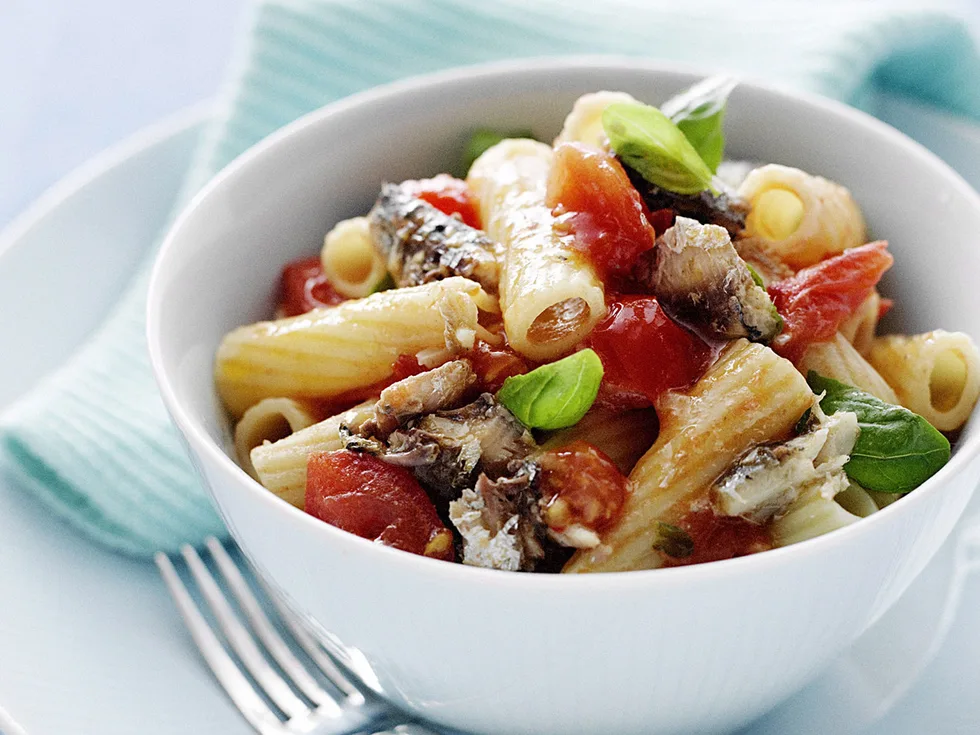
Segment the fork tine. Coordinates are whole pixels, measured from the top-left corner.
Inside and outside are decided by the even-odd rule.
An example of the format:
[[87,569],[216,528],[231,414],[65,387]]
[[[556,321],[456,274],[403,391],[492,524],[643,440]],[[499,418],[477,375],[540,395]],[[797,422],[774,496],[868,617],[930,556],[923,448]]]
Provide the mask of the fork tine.
[[274,670],[258,648],[249,633],[238,619],[206,566],[193,547],[186,545],[181,548],[181,552],[212,611],[231,648],[254,679],[281,711],[290,719],[308,714],[311,709],[290,688],[283,678]]
[[346,695],[348,704],[355,706],[362,704],[365,700],[364,696],[358,688],[352,684],[349,676],[339,668],[332,658],[324,651],[295,615],[278,597],[268,586],[260,575],[256,575],[257,581],[278,612],[281,618],[293,636],[309,657],[329,680],[336,687]]
[[280,735],[284,730],[280,720],[255,691],[250,683],[227,653],[200,612],[177,573],[170,559],[163,552],[157,552],[154,557],[157,566],[195,644],[215,676],[234,704],[253,728],[263,735]]
[[322,708],[332,710],[332,714],[339,715],[342,710],[332,696],[322,689],[278,634],[264,612],[238,567],[218,540],[214,537],[209,537],[205,542],[220,571],[256,634],[280,667],[299,689],[315,704]]

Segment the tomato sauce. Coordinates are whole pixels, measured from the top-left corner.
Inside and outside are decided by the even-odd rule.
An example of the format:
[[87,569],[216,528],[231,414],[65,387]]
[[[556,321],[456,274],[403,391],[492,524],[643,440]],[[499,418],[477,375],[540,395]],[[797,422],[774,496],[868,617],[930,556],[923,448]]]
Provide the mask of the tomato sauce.
[[675,525],[688,535],[693,543],[690,555],[679,557],[666,556],[664,566],[670,567],[696,564],[733,558],[761,552],[773,548],[772,538],[767,528],[737,516],[732,517],[717,515],[709,505],[694,506]]

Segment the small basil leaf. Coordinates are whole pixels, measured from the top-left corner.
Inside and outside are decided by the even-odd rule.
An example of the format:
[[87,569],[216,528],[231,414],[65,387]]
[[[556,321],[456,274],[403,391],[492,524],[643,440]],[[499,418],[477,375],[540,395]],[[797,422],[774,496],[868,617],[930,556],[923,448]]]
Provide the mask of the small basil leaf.
[[523,423],[532,429],[558,429],[574,425],[584,416],[596,398],[603,375],[603,366],[598,356],[592,349],[584,349],[558,361],[544,365],[528,373],[507,378],[497,394],[497,399]]
[[640,103],[612,103],[604,110],[602,116],[603,127],[617,156],[627,165],[638,172],[646,181],[669,191],[686,195],[696,194],[712,187],[712,172],[677,126],[657,108]]
[[464,149],[461,161],[461,173],[464,177],[474,161],[488,149],[505,139],[520,138],[534,139],[532,132],[526,129],[504,131],[486,128],[482,128],[473,132]]
[[817,394],[826,393],[819,405],[828,415],[841,411],[853,411],[857,416],[860,428],[860,435],[844,468],[849,477],[868,490],[889,493],[904,493],[916,488],[946,464],[950,456],[950,445],[947,439],[922,417],[902,407],[889,404],[861,390],[810,371],[807,378],[810,387]]
[[657,536],[653,548],[673,558],[688,558],[694,553],[694,541],[686,531],[678,527],[661,521],[656,524]]
[[661,111],[676,124],[684,134],[712,172],[715,173],[723,157],[724,147],[723,125],[728,97],[738,82],[734,78],[727,76],[715,76],[708,78],[669,100],[661,106]]
[[392,289],[395,287],[395,283],[391,274],[386,272],[384,276],[375,286],[370,293],[375,293]]

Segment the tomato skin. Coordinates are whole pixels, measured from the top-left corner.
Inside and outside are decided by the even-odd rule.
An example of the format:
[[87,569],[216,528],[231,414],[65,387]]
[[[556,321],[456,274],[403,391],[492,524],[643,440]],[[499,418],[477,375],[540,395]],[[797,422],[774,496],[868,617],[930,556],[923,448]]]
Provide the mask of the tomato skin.
[[335,291],[323,271],[320,256],[312,256],[290,262],[283,268],[280,285],[279,308],[283,315],[288,317],[301,315],[313,309],[334,306],[348,299]]
[[688,387],[698,379],[714,359],[714,349],[699,337],[671,319],[653,296],[624,296],[609,304],[607,315],[594,329],[587,341],[599,356],[605,369],[604,381],[625,391],[642,393],[652,403],[665,391]]
[[887,242],[879,241],[850,249],[799,271],[795,275],[770,285],[768,291],[785,323],[782,331],[771,344],[777,353],[795,362],[799,360],[809,344],[832,340],[841,323],[857,309],[871,293],[884,273],[893,264],[893,258],[887,251]]
[[403,186],[409,194],[425,201],[445,214],[449,215],[458,214],[464,223],[472,227],[479,229],[482,225],[476,204],[466,182],[444,173],[429,179],[414,180],[404,182]]
[[539,459],[541,470],[541,493],[545,506],[543,516],[551,529],[560,532],[575,523],[598,532],[612,525],[620,518],[628,493],[628,481],[608,456],[592,445],[579,440],[559,449],[546,452]]
[[452,562],[455,558],[452,536],[439,517],[433,504],[414,476],[408,469],[387,464],[374,456],[343,450],[310,454],[307,467],[306,512],[330,524],[361,537],[416,554],[429,556]]
[[555,150],[554,161],[549,179],[546,204],[559,219],[559,226],[574,235],[574,246],[587,256],[604,280],[628,278],[638,255],[654,246],[656,234],[646,218],[646,206],[617,159],[611,154],[576,142],[560,144]]

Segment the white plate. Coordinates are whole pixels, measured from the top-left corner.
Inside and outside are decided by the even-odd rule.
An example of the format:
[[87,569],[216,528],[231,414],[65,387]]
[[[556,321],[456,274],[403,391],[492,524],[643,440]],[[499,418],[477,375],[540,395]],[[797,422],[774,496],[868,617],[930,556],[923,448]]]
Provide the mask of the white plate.
[[[250,732],[196,655],[152,566],[102,551],[45,514],[13,481],[0,475],[0,702],[31,734],[170,735],[200,732],[221,735]],[[61,362],[100,321],[167,218],[206,112],[197,110],[156,125],[97,158],[50,191],[0,237],[0,331],[5,359],[0,359],[0,408]],[[974,733],[980,730],[980,704],[974,699],[980,679],[980,629],[968,611],[980,608],[980,576],[966,574],[979,556],[980,543],[951,539],[898,605],[812,685],[741,735],[774,735],[778,733],[900,735]],[[881,98],[877,113],[930,146],[980,188],[980,129],[899,100]]]

